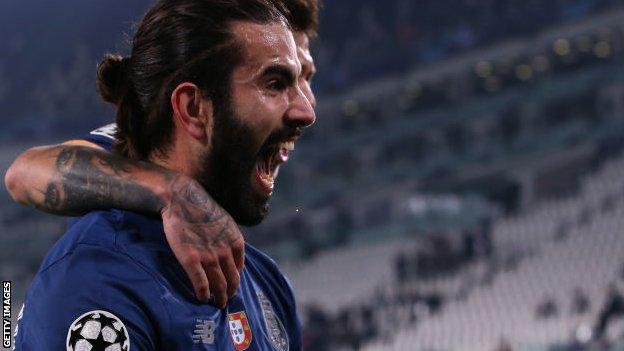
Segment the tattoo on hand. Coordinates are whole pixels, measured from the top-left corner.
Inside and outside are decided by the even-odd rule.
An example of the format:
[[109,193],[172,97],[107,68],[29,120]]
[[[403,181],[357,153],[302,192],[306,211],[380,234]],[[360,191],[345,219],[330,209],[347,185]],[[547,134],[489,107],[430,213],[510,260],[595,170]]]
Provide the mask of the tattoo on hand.
[[[188,235],[182,237],[182,243],[195,244],[198,237],[205,242],[201,244],[213,246],[230,245],[240,239],[238,234],[232,229],[235,225],[232,219],[216,202],[210,195],[205,192],[201,186],[193,182],[173,180],[171,184],[174,196],[172,200],[173,207],[169,212],[169,218],[171,219],[176,215],[180,217],[184,222],[186,233]],[[208,232],[213,235],[207,236],[201,234]],[[212,227],[218,230],[206,230]]]

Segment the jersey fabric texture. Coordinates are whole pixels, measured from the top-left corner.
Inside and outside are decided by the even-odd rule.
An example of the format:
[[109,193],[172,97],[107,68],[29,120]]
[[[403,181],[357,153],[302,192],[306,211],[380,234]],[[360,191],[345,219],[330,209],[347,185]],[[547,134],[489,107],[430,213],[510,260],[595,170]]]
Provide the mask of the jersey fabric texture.
[[161,219],[126,211],[113,210],[93,212],[83,217],[72,226],[47,255],[26,296],[15,342],[16,350],[65,350],[73,331],[78,327],[75,322],[89,312],[103,311],[118,318],[130,340],[129,350],[137,351],[152,350],[302,350],[301,329],[296,313],[295,301],[290,285],[271,259],[250,245],[246,245],[245,265],[236,294],[223,310],[196,300],[191,284],[166,242]]

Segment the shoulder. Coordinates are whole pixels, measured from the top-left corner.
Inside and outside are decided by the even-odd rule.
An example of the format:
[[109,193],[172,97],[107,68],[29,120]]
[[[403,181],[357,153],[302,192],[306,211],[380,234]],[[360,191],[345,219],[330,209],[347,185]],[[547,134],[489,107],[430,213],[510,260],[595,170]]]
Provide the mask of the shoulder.
[[262,276],[270,282],[270,287],[278,289],[277,293],[287,299],[294,309],[295,303],[294,293],[292,287],[292,286],[284,274],[283,274],[274,260],[266,254],[249,244],[246,244],[245,248],[246,262],[245,264],[251,272]]
[[115,209],[109,210],[93,211],[73,221],[64,235],[52,251],[66,251],[78,244],[89,244],[108,248],[112,250],[128,252],[134,250],[140,250],[145,247],[164,249],[168,250],[161,218],[156,216]]
[[280,276],[283,276],[279,269],[279,268],[275,261],[269,256],[263,252],[251,245],[247,243],[245,245],[245,254],[250,263],[259,269],[261,269],[268,273],[273,274]]
[[65,342],[69,340],[76,328],[80,328],[88,320],[106,320],[113,324],[117,320],[117,331],[110,329],[111,334],[129,334],[129,341],[133,350],[153,349],[157,343],[158,326],[168,322],[167,312],[162,306],[162,289],[153,276],[126,254],[101,244],[83,241],[77,243],[59,259],[39,271],[26,296],[22,319],[19,323],[21,336],[15,340],[21,344],[44,349],[65,349]]
[[[146,238],[153,238],[164,241],[160,232],[149,226],[149,219],[142,223],[134,219],[124,211],[118,210],[94,211],[78,219],[52,248],[44,260],[34,280],[32,289],[37,288],[37,284],[50,283],[55,290],[61,292],[72,291],[73,287],[80,286],[80,291],[107,289],[111,286],[131,285],[135,282],[142,282],[132,287],[140,289],[147,285],[154,286],[159,286],[159,277],[155,270],[150,268],[156,256],[147,256],[139,249],[150,244]],[[45,279],[49,277],[53,277],[52,282]],[[61,281],[65,284],[51,284]],[[137,214],[137,218],[143,217]],[[133,221],[137,222],[133,227]]]
[[79,244],[85,244],[98,246],[111,249],[114,247],[119,219],[119,215],[118,211],[94,211],[73,220],[67,231],[57,242],[46,256],[41,266],[41,270],[45,269],[72,252]]

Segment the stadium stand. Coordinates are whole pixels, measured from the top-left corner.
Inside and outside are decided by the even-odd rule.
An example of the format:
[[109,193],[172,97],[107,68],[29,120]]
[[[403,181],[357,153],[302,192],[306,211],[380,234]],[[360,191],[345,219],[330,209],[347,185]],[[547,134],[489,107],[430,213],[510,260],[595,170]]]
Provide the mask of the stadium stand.
[[[621,229],[623,225],[624,204],[620,201],[610,207],[601,208],[600,204],[615,194],[621,197],[624,184],[621,177],[624,171],[624,159],[610,164],[598,174],[586,180],[582,194],[571,199],[546,204],[512,220],[503,220],[494,231],[497,249],[517,250],[518,241],[533,246],[534,255],[518,265],[515,271],[500,274],[489,286],[476,288],[465,301],[449,304],[439,316],[423,322],[415,331],[403,333],[397,338],[393,347],[397,349],[416,342],[424,349],[482,350],[493,349],[503,335],[513,345],[518,347],[525,346],[528,340],[534,344],[549,344],[566,342],[582,324],[591,325],[597,320],[599,310],[595,309],[586,315],[570,316],[568,309],[571,293],[576,286],[584,290],[593,305],[600,305],[604,296],[604,291],[610,282],[621,282],[621,272],[624,249]],[[561,306],[559,314],[545,321],[536,321],[536,311],[528,306],[538,306],[543,296],[549,296]],[[565,241],[555,240],[558,234],[550,222],[570,221],[576,224],[567,230]],[[594,206],[598,209],[592,219],[586,219],[585,210]]]
[[[584,178],[580,193],[568,198],[546,202],[510,217],[504,217],[492,224],[495,256],[470,262],[452,276],[429,279],[412,278],[402,284],[393,273],[393,258],[406,251],[409,241],[401,240],[380,245],[334,250],[321,254],[308,264],[286,269],[299,296],[299,301],[307,315],[324,314],[324,329],[309,331],[313,335],[332,340],[330,331],[341,327],[341,313],[363,319],[359,311],[368,311],[370,320],[359,320],[362,324],[373,323],[377,339],[363,350],[494,350],[503,338],[515,349],[548,349],[548,345],[590,340],[605,301],[607,288],[612,284],[623,288],[624,248],[621,229],[624,225],[624,157],[609,162],[596,173]],[[574,310],[574,296],[580,292],[588,305],[580,313]],[[334,335],[335,347],[346,347],[349,337]],[[369,339],[354,329],[356,345]],[[611,332],[612,339],[620,338],[624,329]],[[317,306],[324,306],[324,312]]]

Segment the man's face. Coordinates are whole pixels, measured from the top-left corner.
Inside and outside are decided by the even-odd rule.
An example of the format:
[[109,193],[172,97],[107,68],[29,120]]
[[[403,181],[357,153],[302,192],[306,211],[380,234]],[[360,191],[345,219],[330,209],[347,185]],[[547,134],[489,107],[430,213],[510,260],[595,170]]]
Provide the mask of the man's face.
[[291,32],[281,24],[262,25],[246,22],[235,22],[231,29],[244,48],[244,60],[232,71],[229,103],[214,105],[214,127],[212,135],[212,148],[204,159],[204,166],[197,177],[214,197],[234,218],[239,224],[252,225],[259,223],[268,213],[268,203],[280,165],[288,160],[289,152],[294,149],[294,143],[304,128],[312,124],[316,118],[313,109],[315,102],[308,82],[302,74],[302,67],[297,55],[307,54],[305,61],[309,72],[314,69],[307,45],[304,49],[298,50]]
[[316,107],[316,102],[314,94],[311,88],[312,80],[316,72],[316,67],[312,56],[310,52],[308,36],[303,32],[300,31],[293,33],[297,49],[297,55],[302,67],[302,69],[299,81],[299,85],[302,91],[310,103],[313,109]]

